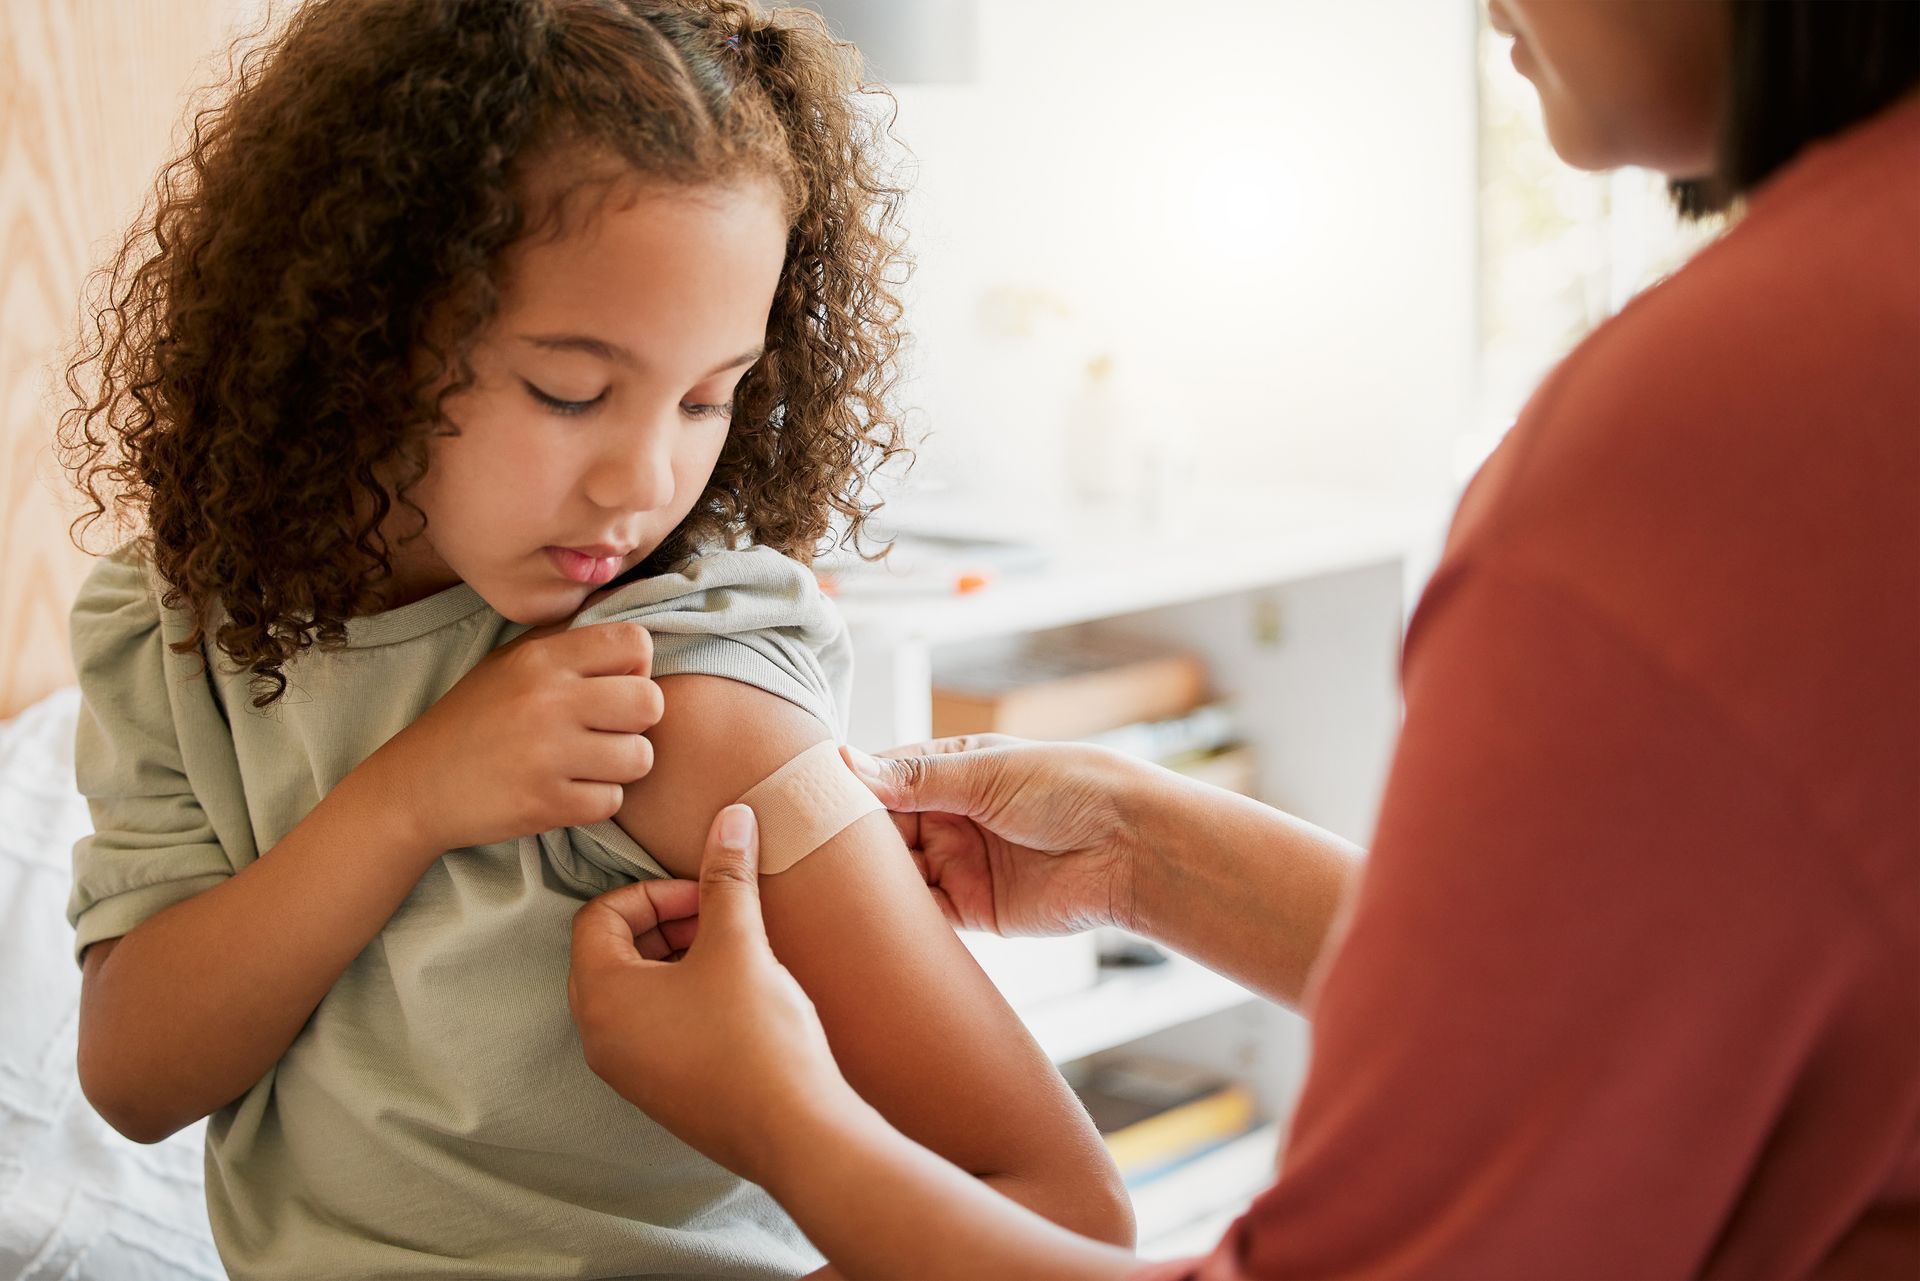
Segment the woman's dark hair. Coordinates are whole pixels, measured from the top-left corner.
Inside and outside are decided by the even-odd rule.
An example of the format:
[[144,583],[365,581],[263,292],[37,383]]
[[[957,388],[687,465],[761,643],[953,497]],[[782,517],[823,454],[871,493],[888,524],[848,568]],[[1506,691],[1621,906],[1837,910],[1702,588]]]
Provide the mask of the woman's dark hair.
[[[898,190],[884,173],[885,118],[858,105],[859,59],[805,9],[767,14],[739,0],[308,0],[277,35],[245,53],[158,179],[151,203],[94,281],[89,323],[66,372],[75,400],[57,433],[61,459],[92,506],[74,521],[75,534],[111,510],[116,533],[129,529],[166,584],[165,605],[191,608],[196,627],[175,649],[194,653],[207,637],[251,676],[256,707],[285,692],[283,665],[309,646],[345,643],[345,619],[380,606],[392,551],[380,526],[397,502],[425,521],[406,493],[426,471],[428,436],[451,431],[442,402],[473,384],[469,352],[497,308],[500,255],[525,237],[550,234],[627,175],[675,184],[770,178],[784,196],[790,231],[763,356],[738,387],[731,430],[705,494],[648,565],[662,568],[708,542],[748,539],[809,560],[838,520],[851,541],[872,511],[866,476],[904,448],[889,404],[900,346]],[[531,163],[564,151],[566,181],[530,181]]]
[[1792,160],[1809,144],[1837,133],[1882,110],[1920,82],[1920,0],[1731,0],[1731,43],[1723,127],[1714,174],[1669,184],[1677,208],[1689,218],[1723,212]]

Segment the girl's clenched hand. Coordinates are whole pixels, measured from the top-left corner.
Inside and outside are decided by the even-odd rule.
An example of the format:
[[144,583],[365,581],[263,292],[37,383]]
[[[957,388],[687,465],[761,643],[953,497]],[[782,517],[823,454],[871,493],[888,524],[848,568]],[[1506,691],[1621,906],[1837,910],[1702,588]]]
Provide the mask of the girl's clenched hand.
[[653,763],[652,746],[645,735],[663,715],[662,693],[651,678],[652,638],[638,622],[608,622],[565,630],[565,624],[535,629],[489,654],[414,722],[370,757],[366,765],[388,772],[396,807],[422,848],[443,850],[507,840],[556,828],[606,820],[620,809],[625,785],[647,774]]

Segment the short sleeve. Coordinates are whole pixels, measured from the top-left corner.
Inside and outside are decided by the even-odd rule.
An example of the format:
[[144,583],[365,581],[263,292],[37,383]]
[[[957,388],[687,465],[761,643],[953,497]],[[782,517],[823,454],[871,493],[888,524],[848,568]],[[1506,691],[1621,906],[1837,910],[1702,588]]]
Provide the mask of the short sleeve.
[[70,613],[70,641],[81,694],[75,741],[76,783],[88,806],[95,829],[73,848],[73,882],[66,916],[74,928],[76,961],[92,943],[121,936],[151,916],[226,879],[234,868],[189,780],[176,723],[176,692],[168,684],[179,665],[166,650],[159,603],[145,562],[127,548],[99,560],[88,575]]
[[844,732],[851,678],[851,650],[844,622],[807,567],[767,547],[712,552],[696,558],[677,572],[640,580],[606,597],[579,615],[573,626],[631,620],[645,625],[654,640],[654,677],[695,674],[725,677],[765,690],[810,712],[838,736]]
[[[616,621],[636,621],[647,628],[653,641],[653,676],[710,675],[738,681],[782,698],[814,716],[837,738],[844,736],[852,676],[851,645],[844,622],[807,567],[767,547],[703,553],[675,572],[638,580],[611,593],[577,616],[573,627]],[[672,875],[612,819],[540,835],[544,856],[578,892],[592,895],[632,878],[666,877]],[[502,644],[527,629],[517,626],[501,634]]]

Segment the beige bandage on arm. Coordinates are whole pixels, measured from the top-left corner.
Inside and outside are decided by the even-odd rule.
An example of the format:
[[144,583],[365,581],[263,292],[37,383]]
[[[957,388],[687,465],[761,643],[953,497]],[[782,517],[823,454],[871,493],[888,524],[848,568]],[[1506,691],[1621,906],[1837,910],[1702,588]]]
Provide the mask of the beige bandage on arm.
[[884,808],[871,791],[845,766],[835,743],[827,740],[803,752],[745,793],[739,801],[753,809],[759,830],[761,875],[782,873],[867,814]]

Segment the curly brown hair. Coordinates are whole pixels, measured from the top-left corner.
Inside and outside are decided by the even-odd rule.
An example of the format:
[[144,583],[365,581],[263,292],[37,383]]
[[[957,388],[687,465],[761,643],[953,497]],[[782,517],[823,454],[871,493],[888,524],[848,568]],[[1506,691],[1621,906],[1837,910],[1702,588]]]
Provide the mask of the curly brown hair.
[[426,523],[406,494],[427,470],[427,437],[455,431],[441,404],[473,383],[469,351],[496,309],[502,251],[543,229],[557,234],[571,195],[597,179],[532,196],[527,167],[559,149],[585,148],[627,173],[681,184],[749,173],[774,178],[786,194],[791,231],[762,358],[739,385],[728,439],[703,498],[641,570],[656,573],[711,542],[755,541],[809,562],[839,519],[843,540],[857,540],[875,506],[865,485],[870,472],[905,451],[901,425],[889,404],[901,343],[899,199],[880,151],[890,120],[861,106],[858,57],[806,9],[767,12],[730,0],[309,0],[278,34],[236,59],[215,104],[193,115],[190,146],[161,170],[149,205],[93,281],[89,324],[66,370],[74,399],[57,432],[60,459],[92,506],[73,521],[75,540],[109,510],[166,581],[166,606],[191,608],[196,628],[175,650],[198,651],[219,606],[215,644],[252,678],[256,708],[285,692],[283,665],[308,647],[344,644],[346,619],[375,609],[392,566],[382,524],[397,501]]

